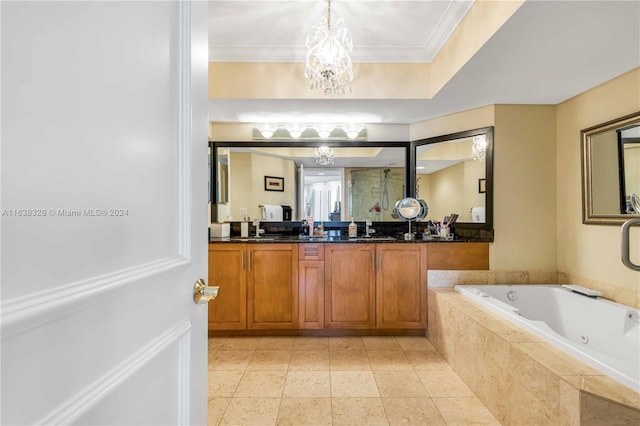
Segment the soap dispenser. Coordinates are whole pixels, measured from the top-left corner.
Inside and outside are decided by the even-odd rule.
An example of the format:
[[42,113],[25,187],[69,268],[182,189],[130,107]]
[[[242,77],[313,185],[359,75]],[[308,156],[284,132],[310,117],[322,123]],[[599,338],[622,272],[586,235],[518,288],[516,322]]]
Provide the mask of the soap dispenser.
[[353,217],[351,217],[351,222],[348,227],[348,234],[349,238],[356,238],[357,236],[357,226],[354,221]]

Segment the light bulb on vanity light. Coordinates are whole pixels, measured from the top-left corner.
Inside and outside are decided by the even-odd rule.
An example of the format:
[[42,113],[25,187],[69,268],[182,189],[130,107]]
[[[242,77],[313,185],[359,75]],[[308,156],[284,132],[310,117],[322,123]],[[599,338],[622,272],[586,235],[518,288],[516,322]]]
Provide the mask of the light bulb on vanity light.
[[295,123],[291,124],[285,125],[289,133],[292,138],[296,139],[300,138],[306,127],[305,125]]
[[268,123],[262,123],[255,126],[255,128],[260,132],[263,137],[267,139],[271,138],[277,129],[277,128],[274,124]]
[[365,126],[354,124],[348,124],[344,129],[344,130],[346,134],[349,139],[356,139],[361,131],[364,127]]
[[332,130],[333,132],[334,126],[333,125],[329,125],[323,124],[325,125],[319,125],[316,127],[316,131],[321,139],[326,139],[330,137]]

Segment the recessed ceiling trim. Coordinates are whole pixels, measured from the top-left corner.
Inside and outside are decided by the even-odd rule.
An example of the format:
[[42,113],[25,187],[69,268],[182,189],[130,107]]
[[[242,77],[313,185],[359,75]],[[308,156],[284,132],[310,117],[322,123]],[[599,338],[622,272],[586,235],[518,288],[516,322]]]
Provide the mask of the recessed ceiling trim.
[[[412,4],[420,5],[414,8],[406,5],[412,3],[406,1],[398,2],[400,15],[393,17],[394,21],[413,12],[413,23],[409,38],[400,39],[396,36],[399,26],[384,26],[380,13],[368,12],[367,2],[359,1],[337,3],[344,9],[339,15],[353,15],[348,23],[354,36],[354,47],[351,60],[355,63],[427,63],[432,61],[460,22],[473,5],[476,0],[450,0],[445,3],[447,8],[437,6],[426,9],[422,6],[430,2],[422,0]],[[229,25],[223,26],[228,33],[210,33],[210,42],[208,48],[210,62],[304,62],[307,51],[304,42],[305,36],[291,21],[287,21],[288,31],[281,31],[281,43],[275,43],[272,35],[263,45],[260,39],[253,38],[253,42],[247,43],[252,37],[241,37],[245,43],[230,44],[233,38],[228,36]],[[255,14],[261,13],[267,16],[277,16],[277,11],[285,2],[266,1],[254,3],[261,4]],[[236,19],[245,19],[245,31],[254,31],[257,21],[254,15],[238,14]],[[233,16],[234,1],[211,2],[214,8],[218,6],[229,8],[219,11],[223,15]],[[275,28],[282,28],[283,24],[274,21]],[[384,9],[388,13],[395,8],[388,6]],[[238,28],[242,28],[240,21],[236,21]],[[300,13],[298,9],[294,9],[291,13]],[[424,21],[421,31],[418,30],[422,21]],[[430,16],[421,15],[432,11]],[[366,35],[374,34],[373,40]],[[373,22],[367,20],[368,15]],[[355,20],[354,16],[362,19]],[[209,13],[216,13],[214,9]]]
[[425,60],[430,63],[441,49],[473,5],[476,0],[466,0],[462,1],[456,1],[450,2],[447,9],[436,26],[434,30],[424,45],[424,49],[426,56]]

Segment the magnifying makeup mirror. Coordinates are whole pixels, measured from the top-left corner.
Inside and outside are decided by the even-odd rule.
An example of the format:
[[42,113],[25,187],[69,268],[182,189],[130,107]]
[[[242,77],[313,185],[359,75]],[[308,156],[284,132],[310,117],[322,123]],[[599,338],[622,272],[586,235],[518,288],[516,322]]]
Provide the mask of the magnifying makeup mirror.
[[427,204],[424,200],[408,197],[398,201],[395,206],[392,215],[394,218],[398,218],[408,222],[409,226],[408,233],[404,233],[404,240],[410,241],[415,239],[415,235],[411,230],[411,222],[417,220],[422,220],[428,215],[428,208]]

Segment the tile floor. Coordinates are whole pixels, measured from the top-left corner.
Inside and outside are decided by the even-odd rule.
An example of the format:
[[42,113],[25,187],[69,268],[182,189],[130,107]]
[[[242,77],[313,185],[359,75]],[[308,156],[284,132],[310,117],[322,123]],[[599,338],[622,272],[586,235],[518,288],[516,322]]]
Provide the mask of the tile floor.
[[228,337],[209,339],[209,425],[410,425],[496,425],[500,424],[444,360],[425,337]]

